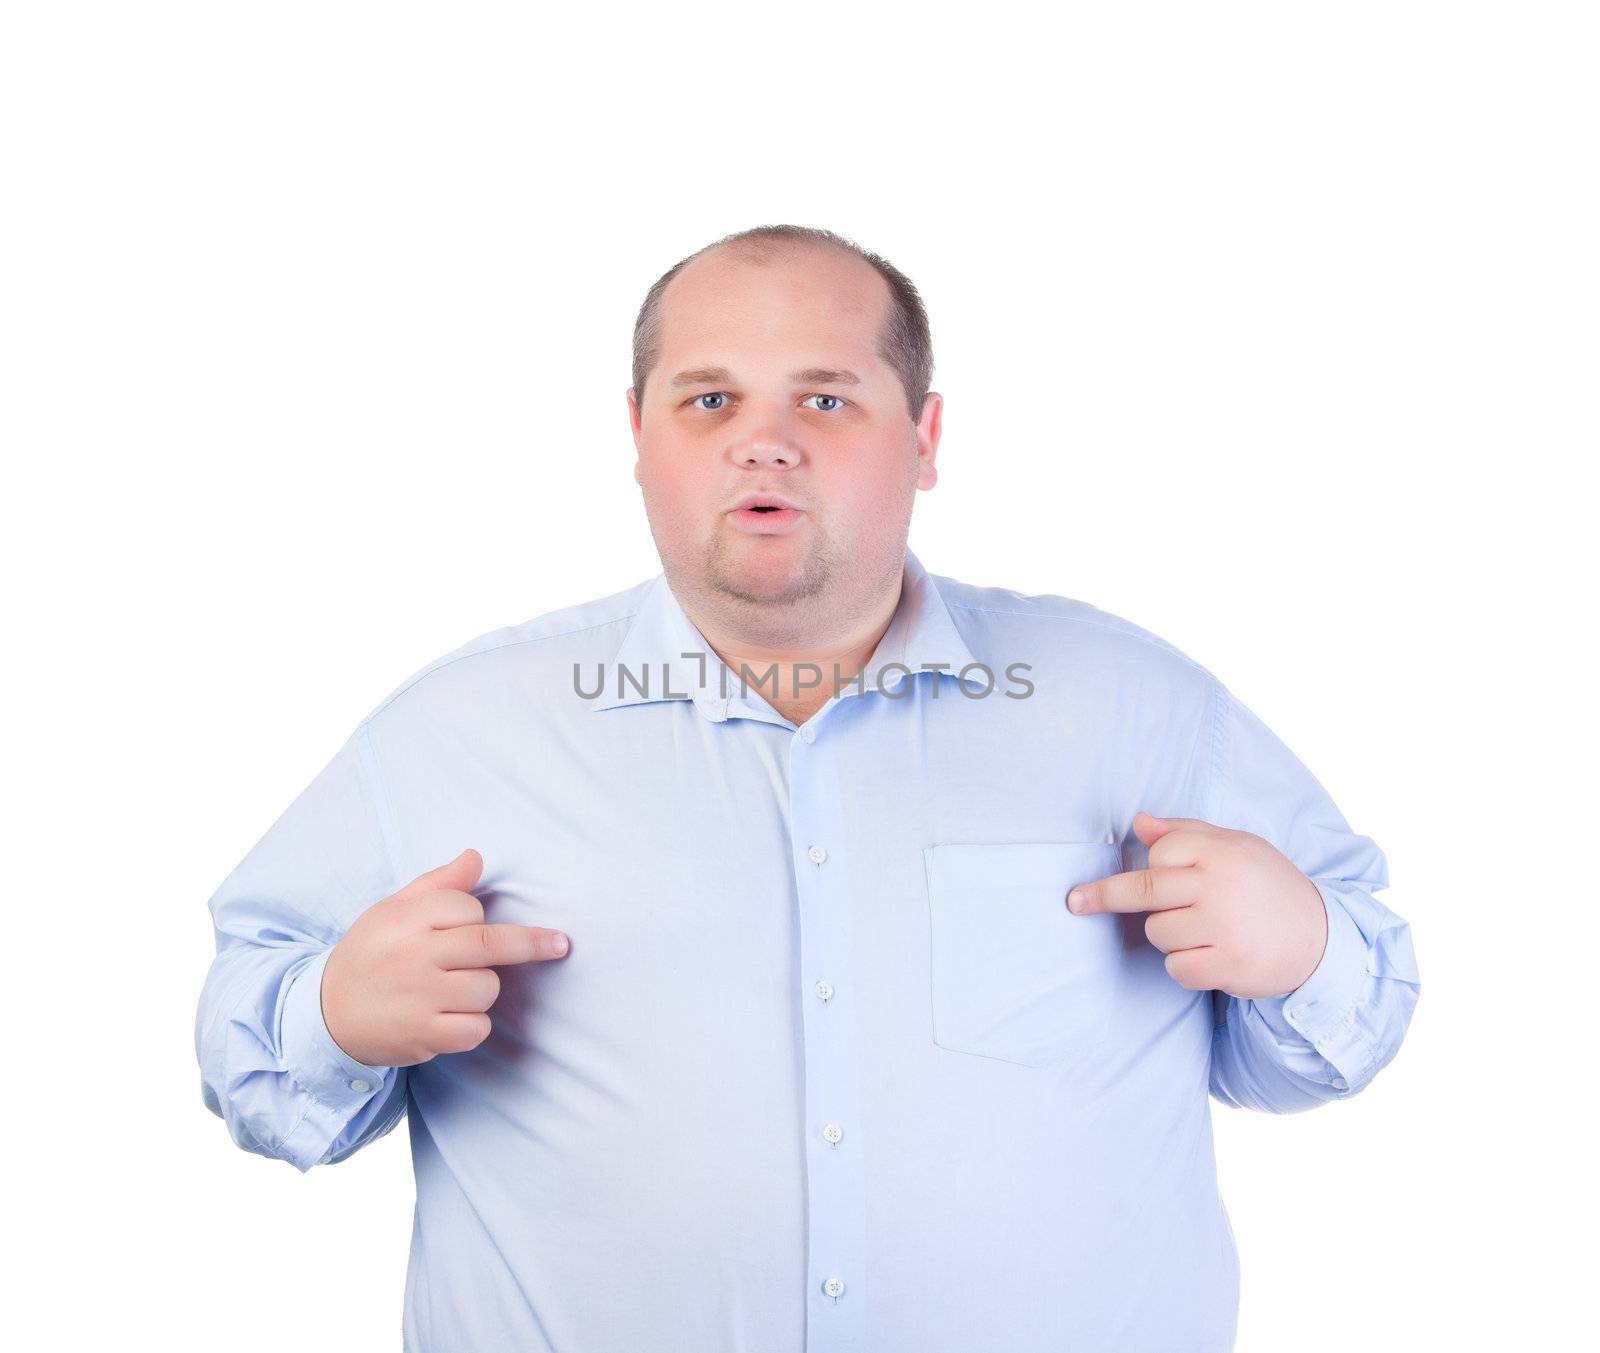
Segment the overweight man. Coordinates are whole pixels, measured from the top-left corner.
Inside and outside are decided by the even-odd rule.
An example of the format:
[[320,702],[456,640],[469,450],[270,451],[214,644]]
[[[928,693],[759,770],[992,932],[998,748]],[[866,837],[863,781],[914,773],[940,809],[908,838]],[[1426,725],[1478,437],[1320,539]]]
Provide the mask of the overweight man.
[[675,266],[649,292],[637,321],[629,408],[638,481],[663,572],[626,590],[482,635],[422,668],[379,702],[210,899],[217,943],[195,1024],[204,1098],[241,1148],[306,1169],[345,1159],[407,1118],[418,1194],[402,1318],[409,1353],[845,1353],[1201,1352],[1233,1347],[1238,1257],[1215,1173],[1209,1102],[1282,1114],[1356,1096],[1397,1053],[1420,990],[1408,924],[1373,897],[1388,884],[1383,852],[1348,824],[1312,774],[1215,676],[1154,634],[1082,601],[960,582],[928,572],[906,545],[916,492],[934,488],[941,420],[925,312],[914,286],[887,261],[828,231],[780,225],[725,237]]

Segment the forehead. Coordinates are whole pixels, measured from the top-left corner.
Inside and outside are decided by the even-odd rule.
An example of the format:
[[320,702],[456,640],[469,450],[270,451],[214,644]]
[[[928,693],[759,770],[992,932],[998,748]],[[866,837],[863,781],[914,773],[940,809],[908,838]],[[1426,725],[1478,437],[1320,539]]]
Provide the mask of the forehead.
[[686,265],[667,286],[660,305],[660,362],[665,365],[681,360],[736,362],[742,354],[750,364],[766,358],[787,364],[802,357],[831,360],[845,356],[864,366],[877,365],[876,346],[891,302],[887,282],[864,260],[840,250],[809,247],[752,255],[729,249],[714,250]]

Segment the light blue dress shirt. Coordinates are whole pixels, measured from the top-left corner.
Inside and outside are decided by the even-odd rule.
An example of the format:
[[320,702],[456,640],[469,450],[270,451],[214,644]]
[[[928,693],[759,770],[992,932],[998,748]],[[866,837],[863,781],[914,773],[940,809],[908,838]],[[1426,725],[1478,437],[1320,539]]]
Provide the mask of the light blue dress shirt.
[[[1292,753],[1211,674],[1152,633],[1077,600],[965,584],[928,573],[908,549],[900,605],[865,672],[798,728],[730,673],[682,611],[664,577],[479,637],[428,665],[380,702],[210,899],[218,947],[196,1014],[204,1099],[241,1147],[306,1169],[344,1159],[407,1117],[418,1196],[402,1314],[410,1353],[665,1353],[922,1353],[1228,1350],[1235,1333],[1239,1263],[1215,1173],[1209,1100],[1281,1114],[1356,1095],[1397,1052],[1420,989],[1408,923],[1376,901],[1387,866]],[[485,919],[559,928],[573,939],[566,959],[505,967],[486,1042],[406,1069],[362,1065],[341,1052],[322,1023],[319,985],[327,953],[363,910],[470,845],[482,852]],[[1283,998],[1249,1000],[1180,987],[1143,933],[1144,914],[1073,916],[1063,902],[1071,885],[1148,863],[1130,824],[1138,809],[1257,832],[1314,879],[1328,910],[1327,950],[1305,985]]]

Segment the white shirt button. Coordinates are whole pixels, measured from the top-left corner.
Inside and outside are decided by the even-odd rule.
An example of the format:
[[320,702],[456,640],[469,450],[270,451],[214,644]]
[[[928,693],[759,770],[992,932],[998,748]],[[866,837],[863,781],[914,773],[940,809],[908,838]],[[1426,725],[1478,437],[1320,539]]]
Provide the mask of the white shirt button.
[[827,852],[821,845],[813,845],[808,852],[809,858],[815,863],[820,864],[827,858]]
[[803,740],[808,743],[814,742],[815,738],[815,731],[809,727],[805,727],[800,730],[800,734]]
[[824,1127],[822,1134],[823,1138],[831,1143],[836,1144],[842,1139],[842,1129],[835,1124],[829,1124]]
[[826,981],[818,981],[815,985],[814,990],[817,997],[824,1001],[830,1000],[834,993],[834,989],[832,985]]
[[834,1298],[840,1297],[845,1292],[845,1285],[842,1279],[835,1277],[829,1277],[823,1284],[822,1289],[825,1294]]
[[1348,1088],[1348,1083],[1343,1077],[1335,1077],[1331,1083],[1334,1088],[1342,1091]]
[[358,1078],[350,1082],[350,1088],[359,1093],[365,1093],[371,1089],[371,1085],[367,1080]]

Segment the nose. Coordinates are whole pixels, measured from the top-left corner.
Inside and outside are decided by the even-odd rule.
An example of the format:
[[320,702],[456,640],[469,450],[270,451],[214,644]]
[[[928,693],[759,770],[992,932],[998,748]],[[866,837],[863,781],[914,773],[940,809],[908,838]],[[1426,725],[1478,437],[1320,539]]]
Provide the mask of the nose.
[[729,447],[730,458],[737,467],[745,469],[761,469],[770,468],[793,469],[802,463],[804,454],[798,442],[780,422],[773,421],[742,435]]

